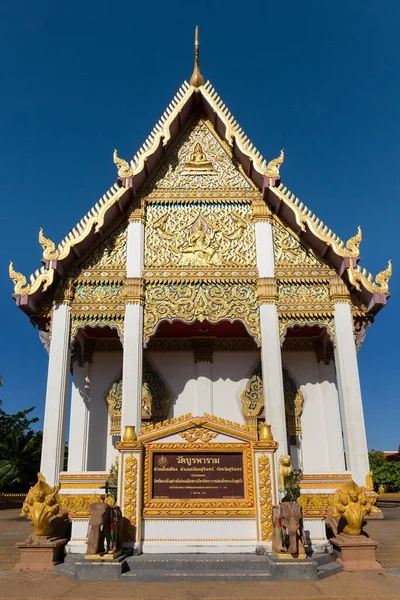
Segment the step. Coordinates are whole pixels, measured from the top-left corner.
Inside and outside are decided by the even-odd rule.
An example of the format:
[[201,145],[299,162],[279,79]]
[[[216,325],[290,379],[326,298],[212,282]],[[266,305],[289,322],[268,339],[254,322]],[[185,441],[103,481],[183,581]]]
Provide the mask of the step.
[[339,563],[335,562],[329,562],[331,563],[324,564],[317,568],[317,574],[318,580],[324,579],[325,578],[336,574],[342,571],[344,569],[343,568]]

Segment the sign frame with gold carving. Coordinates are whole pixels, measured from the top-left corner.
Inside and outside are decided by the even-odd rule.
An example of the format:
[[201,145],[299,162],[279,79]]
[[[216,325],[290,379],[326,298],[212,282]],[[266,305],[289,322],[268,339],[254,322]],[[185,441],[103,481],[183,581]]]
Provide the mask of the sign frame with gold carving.
[[[254,475],[252,443],[176,443],[145,443],[143,517],[147,519],[172,518],[218,518],[223,517],[236,518],[254,518],[256,514],[256,505],[254,485]],[[198,452],[202,454],[207,452],[214,453],[243,453],[244,498],[240,499],[193,500],[183,499],[153,499],[152,491],[153,455],[161,451],[165,453],[193,453]]]

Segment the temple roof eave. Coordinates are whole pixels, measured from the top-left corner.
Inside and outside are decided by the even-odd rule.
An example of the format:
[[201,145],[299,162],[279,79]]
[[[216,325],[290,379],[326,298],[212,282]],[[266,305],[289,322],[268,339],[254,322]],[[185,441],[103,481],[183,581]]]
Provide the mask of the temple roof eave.
[[[40,297],[68,268],[71,262],[77,258],[114,219],[116,215],[124,211],[132,198],[156,172],[169,144],[174,142],[191,118],[192,114],[201,110],[213,125],[217,133],[227,144],[249,178],[261,192],[266,203],[323,258],[329,263],[360,297],[363,302],[377,312],[385,304],[388,297],[388,286],[381,288],[374,286],[370,275],[358,267],[359,253],[358,248],[344,243],[281,183],[278,167],[271,171],[270,166],[246,136],[209,81],[199,87],[194,87],[185,81],[139,150],[130,162],[132,176],[128,179],[120,178],[106,193],[58,246],[53,260],[43,260],[45,266],[33,274],[27,286],[16,284],[14,298],[20,295],[25,298],[17,303],[21,309],[30,314],[34,313]],[[352,277],[349,277],[349,264],[352,269]],[[379,302],[375,301],[377,291]]]

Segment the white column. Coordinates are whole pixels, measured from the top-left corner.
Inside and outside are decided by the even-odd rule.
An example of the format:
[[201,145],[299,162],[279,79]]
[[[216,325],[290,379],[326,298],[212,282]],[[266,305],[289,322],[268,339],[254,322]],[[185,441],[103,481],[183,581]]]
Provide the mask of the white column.
[[50,348],[44,420],[41,465],[41,472],[46,478],[47,483],[52,486],[58,484],[59,473],[63,466],[65,446],[65,429],[67,408],[70,356],[69,338],[70,334],[70,307],[64,303],[54,306],[52,318],[52,334]]
[[132,425],[136,427],[136,432],[139,433],[141,422],[142,400],[143,339],[143,301],[141,297],[141,279],[144,261],[144,238],[145,234],[144,223],[138,220],[130,222],[128,226],[127,239],[127,302],[125,311],[123,361],[122,392],[121,430],[122,436],[126,425]]
[[264,401],[265,407],[266,422],[271,425],[274,440],[278,442],[279,446],[276,453],[277,457],[288,454],[286,424],[282,370],[281,348],[280,343],[278,314],[276,304],[272,303],[268,304],[265,303],[260,305],[261,348],[261,362],[263,378]]
[[70,426],[69,435],[68,468],[68,472],[83,472],[87,470],[87,459],[89,420],[90,384],[90,362],[85,362],[83,366],[75,363],[73,369],[73,378],[71,398]]
[[318,363],[319,379],[319,386],[321,391],[324,416],[325,422],[324,426],[326,434],[327,458],[328,458],[327,473],[343,473],[345,470],[343,441],[342,436],[342,429],[340,415],[339,400],[336,382],[335,366],[333,360],[328,364]]
[[279,444],[276,456],[288,453],[282,371],[281,349],[279,331],[279,322],[276,301],[273,297],[276,293],[274,275],[273,228],[267,217],[266,219],[255,223],[256,251],[256,258],[260,281],[259,290],[260,312],[261,346],[261,363],[262,369],[266,422],[271,425],[274,438]]
[[142,381],[143,359],[143,306],[139,304],[128,303],[125,310],[124,333],[123,361],[122,392],[121,431],[122,436],[126,425],[132,425],[136,427],[136,433],[140,431],[141,422],[142,400]]
[[212,372],[212,362],[196,362],[196,409],[195,416],[201,416],[205,413],[209,414],[213,414],[213,395]]
[[339,391],[342,421],[347,467],[351,472],[354,480],[358,485],[365,485],[365,477],[369,470],[368,454],[361,393],[355,342],[353,334],[353,320],[349,303],[335,303],[335,333],[336,337],[335,358]]

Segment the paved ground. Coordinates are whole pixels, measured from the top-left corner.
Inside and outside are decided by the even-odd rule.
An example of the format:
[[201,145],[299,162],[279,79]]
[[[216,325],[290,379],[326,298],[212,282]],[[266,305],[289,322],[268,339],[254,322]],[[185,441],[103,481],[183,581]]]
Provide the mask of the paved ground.
[[77,600],[85,598],[112,598],[116,600],[130,598],[137,600],[258,600],[269,598],[291,600],[302,598],[318,598],[326,600],[344,599],[349,600],[400,600],[400,508],[384,508],[385,520],[369,522],[367,529],[370,535],[381,542],[378,552],[378,558],[386,569],[382,573],[370,572],[342,573],[318,582],[255,582],[250,585],[246,583],[203,583],[193,584],[185,583],[151,584],[76,582],[58,576],[21,573],[14,573],[10,570],[18,561],[19,555],[14,542],[25,539],[31,530],[29,522],[19,517],[17,510],[0,510],[0,599],[28,599],[51,598]]

